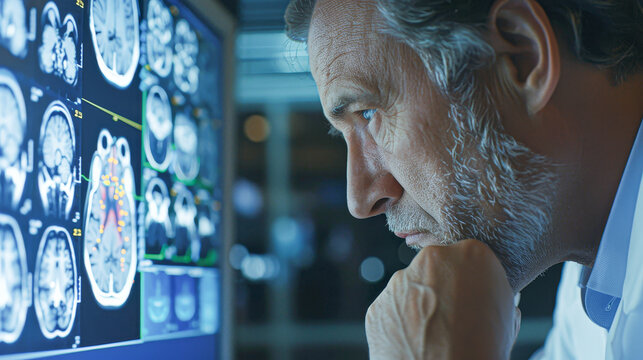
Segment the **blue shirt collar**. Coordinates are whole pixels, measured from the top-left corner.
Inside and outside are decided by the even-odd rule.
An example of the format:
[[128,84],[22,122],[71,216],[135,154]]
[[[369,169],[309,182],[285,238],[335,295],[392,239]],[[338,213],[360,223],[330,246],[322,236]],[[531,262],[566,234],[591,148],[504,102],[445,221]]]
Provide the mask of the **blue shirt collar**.
[[582,291],[583,304],[586,312],[592,321],[607,329],[610,327],[622,296],[623,286],[627,265],[627,259],[635,209],[643,172],[643,121],[640,126],[619,185],[599,247],[593,268],[585,268],[579,280]]

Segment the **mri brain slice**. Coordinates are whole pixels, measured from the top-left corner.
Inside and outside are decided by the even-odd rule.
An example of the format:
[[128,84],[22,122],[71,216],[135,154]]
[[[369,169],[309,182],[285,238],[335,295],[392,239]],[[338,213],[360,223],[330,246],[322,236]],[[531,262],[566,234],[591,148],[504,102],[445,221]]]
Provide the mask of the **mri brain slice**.
[[197,64],[197,60],[199,49],[198,39],[196,34],[191,28],[189,24],[186,20],[182,19],[176,22],[174,42],[174,81],[180,90],[185,93],[192,94],[197,91],[199,83],[199,68]]
[[29,293],[28,288],[28,278],[25,247],[20,229],[15,219],[0,213],[0,271],[2,275],[0,279],[0,342],[13,343],[19,338],[24,326],[27,313]]
[[134,76],[140,55],[139,42],[139,13],[137,0],[92,0],[90,7],[90,30],[98,66],[106,80],[116,87],[121,89],[129,86]]
[[62,102],[54,101],[48,107],[44,114],[40,132],[40,149],[41,161],[39,165],[38,184],[44,208],[47,214],[59,217],[68,217],[71,210],[75,190],[74,177],[72,172],[73,168],[75,147],[75,139],[73,123],[69,112]]
[[5,0],[0,2],[0,44],[7,48],[12,55],[23,58],[26,56],[27,50],[27,14],[23,0]]
[[160,87],[156,85],[149,89],[147,97],[145,111],[146,126],[144,130],[144,142],[146,158],[151,165],[158,170],[163,171],[167,169],[170,163],[171,158],[169,152],[171,144],[172,126],[172,114],[170,102],[166,92]]
[[57,6],[53,1],[49,1],[44,7],[42,17],[43,28],[42,43],[39,49],[40,68],[43,72],[61,77],[67,83],[71,85],[76,85],[78,78],[77,47],[78,39],[78,31],[75,19],[69,13],[62,20]]
[[70,236],[66,229],[56,226],[51,226],[44,231],[38,252],[34,284],[34,300],[40,328],[44,336],[49,339],[57,337],[66,337],[70,332],[74,322],[76,311],[77,285],[76,287],[77,272],[74,251]]
[[191,181],[195,179],[199,172],[200,164],[198,156],[198,131],[194,122],[186,114],[180,113],[175,117],[174,138],[176,147],[174,161],[174,170],[177,177],[183,181]]
[[129,146],[125,138],[112,137],[108,130],[102,130],[99,136],[97,149],[92,160],[90,173],[91,185],[88,190],[84,238],[84,260],[94,296],[100,305],[107,308],[121,307],[129,296],[136,271],[136,239],[134,195],[134,173],[131,165]]
[[151,253],[159,253],[162,249],[164,245],[167,245],[168,236],[172,233],[172,226],[169,214],[169,210],[171,201],[167,187],[158,177],[154,177],[147,185],[145,196],[147,207],[147,211],[145,219],[146,239],[146,252]]
[[17,207],[22,197],[26,177],[27,159],[24,147],[26,128],[26,111],[24,99],[16,78],[6,69],[0,68],[0,206],[9,206],[13,208]]
[[148,61],[151,68],[161,77],[167,77],[171,71],[173,54],[171,44],[173,33],[173,20],[169,9],[163,4],[162,0],[150,0],[148,4],[147,13],[147,21],[148,31],[146,40]]

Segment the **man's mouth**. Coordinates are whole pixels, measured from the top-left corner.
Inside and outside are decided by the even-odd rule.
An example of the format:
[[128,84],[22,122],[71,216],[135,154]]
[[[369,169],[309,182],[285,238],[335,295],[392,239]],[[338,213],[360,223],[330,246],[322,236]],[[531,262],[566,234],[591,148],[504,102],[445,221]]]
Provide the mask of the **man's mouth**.
[[428,246],[438,246],[443,244],[438,237],[430,233],[426,232],[419,232],[416,231],[412,232],[395,232],[395,235],[405,240],[407,246],[417,249],[422,248]]

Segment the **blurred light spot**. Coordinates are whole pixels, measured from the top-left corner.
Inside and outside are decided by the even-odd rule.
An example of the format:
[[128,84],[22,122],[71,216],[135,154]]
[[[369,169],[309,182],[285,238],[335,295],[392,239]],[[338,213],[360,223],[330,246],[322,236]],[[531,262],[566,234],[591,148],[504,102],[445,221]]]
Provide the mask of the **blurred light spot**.
[[244,125],[244,133],[248,139],[254,142],[261,142],[265,141],[268,136],[270,132],[270,126],[266,118],[260,115],[251,115],[245,120]]
[[369,257],[362,261],[360,268],[360,274],[363,279],[369,282],[376,282],[381,280],[384,276],[385,270],[384,265],[380,259],[376,257]]
[[260,213],[263,206],[263,196],[259,187],[252,182],[244,179],[240,179],[235,182],[233,193],[233,201],[236,211],[240,214],[247,217],[255,217]]
[[263,280],[270,280],[276,278],[279,273],[280,267],[278,259],[272,255],[253,255],[245,256],[241,264],[241,271],[243,276],[250,280],[256,281]]
[[354,237],[350,227],[344,225],[340,225],[332,228],[330,232],[329,238],[327,243],[326,252],[329,259],[336,262],[342,262],[347,260],[352,250]]
[[271,229],[271,234],[275,247],[276,254],[281,258],[290,260],[293,265],[299,267],[309,266],[314,261],[315,253],[313,245],[314,233],[314,225],[311,219],[306,217],[302,217],[297,219],[287,216],[283,216],[277,218],[273,223]]
[[246,247],[240,244],[235,244],[231,246],[229,253],[229,262],[231,267],[237,270],[241,269],[242,261],[249,255],[248,251]]
[[397,250],[398,259],[405,265],[409,265],[410,264],[417,253],[417,251],[407,246],[405,242],[403,241],[402,241]]

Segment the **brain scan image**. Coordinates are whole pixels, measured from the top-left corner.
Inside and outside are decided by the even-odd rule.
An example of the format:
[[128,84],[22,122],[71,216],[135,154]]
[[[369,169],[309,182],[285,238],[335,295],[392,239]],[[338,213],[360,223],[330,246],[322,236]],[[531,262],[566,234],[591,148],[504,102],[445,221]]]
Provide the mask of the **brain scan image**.
[[174,41],[174,82],[183,93],[193,94],[198,90],[199,70],[197,63],[197,58],[199,50],[199,46],[197,36],[186,20],[182,19],[176,22]]
[[27,314],[27,309],[30,305],[29,300],[28,276],[25,246],[20,229],[15,219],[0,213],[0,270],[2,274],[0,278],[0,343],[13,343],[19,338],[24,326]]
[[77,271],[75,256],[71,238],[66,229],[58,226],[50,226],[44,232],[38,250],[34,280],[34,303],[40,328],[44,336],[49,339],[68,336],[72,329],[76,313],[78,290],[76,285]]
[[140,55],[139,42],[139,13],[137,0],[91,0],[89,23],[91,35],[99,69],[107,81],[116,87],[122,89],[129,86],[135,74]]
[[146,278],[146,290],[147,296],[146,305],[148,318],[154,323],[163,323],[167,321],[169,317],[171,309],[170,300],[170,290],[171,286],[170,282],[170,278],[165,272],[160,272]]
[[171,70],[173,58],[173,52],[171,44],[173,33],[173,20],[169,8],[163,4],[162,0],[150,0],[148,4],[147,13],[146,17],[148,30],[146,42],[148,62],[152,70],[160,76],[164,78],[168,76]]
[[27,40],[28,36],[27,23],[27,14],[23,0],[4,0],[0,2],[0,44],[7,48],[12,55],[22,58],[26,57],[27,49]]
[[200,330],[206,333],[217,333],[219,326],[219,293],[218,274],[213,271],[205,271],[199,282],[199,310]]
[[40,157],[38,177],[38,183],[40,195],[46,215],[64,218],[69,218],[73,202],[75,189],[74,181],[76,169],[74,165],[74,154],[76,149],[75,132],[70,113],[63,103],[59,101],[54,101],[49,105],[44,114],[40,132],[39,153]]
[[181,113],[176,114],[173,134],[175,143],[174,164],[174,171],[178,179],[184,181],[193,181],[198,174],[200,165],[198,154],[198,131],[194,122],[185,114]]
[[160,87],[155,85],[149,89],[146,101],[145,114],[146,126],[144,129],[144,144],[146,157],[149,163],[156,169],[160,171],[164,171],[168,168],[171,159],[169,150],[171,145],[172,125],[172,112],[170,102],[166,92]]
[[209,185],[214,185],[217,183],[218,171],[218,150],[217,148],[218,144],[214,127],[211,121],[203,121],[199,127],[199,142],[198,147],[200,162],[200,175],[202,180]]
[[15,209],[19,205],[24,189],[28,164],[25,148],[26,138],[26,109],[24,99],[16,78],[8,70],[0,68],[0,207],[7,206]]
[[185,322],[192,320],[196,313],[196,281],[194,278],[187,276],[179,276],[175,278],[175,286],[174,309],[175,314],[178,320]]
[[197,261],[200,253],[200,242],[195,221],[196,219],[197,211],[193,196],[187,187],[180,183],[176,183],[173,189],[176,194],[174,201],[173,208],[175,220],[175,236],[174,243],[177,255],[182,256],[186,255],[188,249],[190,249],[192,261]]
[[158,177],[154,177],[147,185],[145,196],[145,200],[147,204],[147,212],[145,216],[146,242],[146,253],[160,253],[164,245],[168,244],[168,237],[172,232],[172,226],[169,211],[171,201],[167,187]]
[[39,55],[40,67],[43,72],[61,77],[65,82],[73,86],[77,84],[79,67],[77,61],[78,35],[78,30],[76,22],[72,15],[68,13],[62,20],[57,5],[52,1],[48,1],[43,9],[42,18],[43,28],[42,39],[42,43],[39,49]]
[[129,144],[125,138],[112,137],[108,130],[103,129],[99,135],[97,149],[91,161],[90,178],[86,202],[84,238],[84,261],[93,294],[100,305],[105,308],[117,308],[124,304],[130,294],[137,266],[137,256],[135,206],[134,196],[135,192],[134,172],[131,163]]
[[201,252],[200,257],[203,258],[207,256],[207,252],[215,246],[216,235],[219,221],[218,214],[214,207],[214,202],[207,191],[201,189],[196,193],[199,200],[197,207],[197,231],[201,241]]

